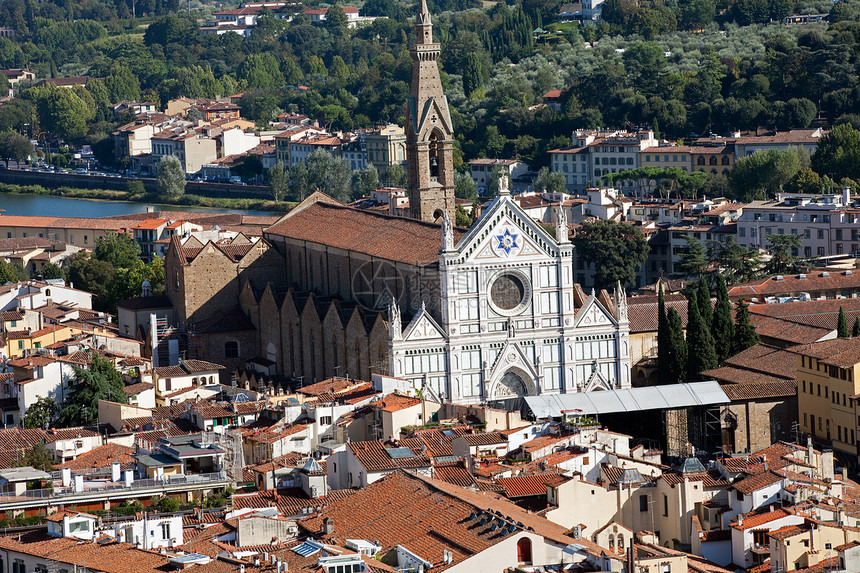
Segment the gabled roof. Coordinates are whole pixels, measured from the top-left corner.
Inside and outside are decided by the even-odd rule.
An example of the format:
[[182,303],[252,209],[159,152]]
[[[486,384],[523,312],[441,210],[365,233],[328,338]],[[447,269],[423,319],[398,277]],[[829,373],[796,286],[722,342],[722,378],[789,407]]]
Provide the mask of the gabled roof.
[[[402,217],[380,214],[352,208],[337,202],[324,194],[318,192],[313,194],[264,232],[267,237],[271,235],[320,244],[364,254],[383,259],[419,266],[425,266],[438,262],[442,234],[440,226]],[[455,228],[455,242],[464,235],[465,231]]]

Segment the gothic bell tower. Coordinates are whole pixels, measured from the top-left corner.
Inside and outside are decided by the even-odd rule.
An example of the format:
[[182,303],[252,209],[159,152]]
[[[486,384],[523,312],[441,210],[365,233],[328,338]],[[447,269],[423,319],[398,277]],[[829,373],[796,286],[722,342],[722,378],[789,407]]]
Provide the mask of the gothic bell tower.
[[425,0],[418,0],[418,11],[414,27],[416,42],[409,50],[414,63],[409,106],[410,115],[406,127],[406,142],[408,177],[408,192],[412,218],[428,222],[442,222],[443,215],[447,215],[451,222],[455,219],[453,151],[453,131],[446,97],[443,92],[438,67],[440,45],[433,42],[430,14]]

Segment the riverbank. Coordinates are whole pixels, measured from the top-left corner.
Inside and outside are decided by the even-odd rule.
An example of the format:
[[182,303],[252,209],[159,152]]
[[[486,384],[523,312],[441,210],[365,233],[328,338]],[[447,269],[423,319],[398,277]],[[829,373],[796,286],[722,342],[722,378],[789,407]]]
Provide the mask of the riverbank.
[[174,199],[167,198],[153,194],[145,193],[134,194],[127,191],[121,191],[102,189],[87,189],[68,187],[59,187],[55,189],[49,189],[39,185],[19,185],[4,183],[0,183],[0,193],[11,193],[25,195],[34,195],[55,196],[93,200],[118,201],[126,201],[159,205],[196,207],[277,212],[287,212],[296,204],[292,202],[277,202],[269,200],[245,198],[206,197],[192,194],[186,194]]

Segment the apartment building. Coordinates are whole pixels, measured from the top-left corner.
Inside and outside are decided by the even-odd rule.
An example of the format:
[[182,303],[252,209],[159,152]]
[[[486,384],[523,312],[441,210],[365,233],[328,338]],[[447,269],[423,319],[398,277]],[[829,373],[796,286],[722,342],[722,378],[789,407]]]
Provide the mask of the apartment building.
[[653,167],[663,169],[677,167],[686,172],[693,172],[697,171],[706,173],[728,175],[734,163],[734,154],[733,147],[728,145],[709,146],[705,145],[682,146],[678,145],[666,145],[661,143],[659,146],[646,148],[642,152],[641,163],[643,167]]
[[528,172],[528,165],[521,161],[514,159],[502,159],[480,158],[469,162],[470,175],[475,182],[480,195],[484,195],[496,169],[500,169],[508,178],[511,182]]
[[833,255],[860,251],[860,210],[854,208],[847,188],[840,194],[808,194],[778,193],[776,199],[752,202],[746,205],[737,221],[737,241],[746,248],[767,248],[769,234],[790,234],[801,236],[802,248],[792,255],[807,257]]
[[216,140],[206,136],[203,132],[193,128],[180,127],[162,131],[152,136],[152,160],[153,168],[157,170],[158,165],[163,158],[171,155],[177,157],[186,173],[191,174],[200,172],[203,165],[214,161],[218,156]]
[[388,124],[366,133],[363,137],[366,154],[366,162],[375,166],[378,170],[382,170],[394,164],[405,165],[406,159],[406,138],[404,128],[395,124]]
[[858,376],[860,372],[860,338],[827,340],[795,347],[791,350],[797,354],[798,408],[800,420],[800,431],[809,434],[817,441],[823,444],[829,444],[840,459],[855,466],[857,457],[858,420],[855,413],[859,393]]
[[[573,136],[573,146],[550,151],[551,159],[551,170],[564,173],[568,189],[572,191],[581,191],[586,189],[592,181],[598,182],[604,175],[641,167],[641,151],[659,145],[652,131],[627,132],[623,130],[603,131],[577,130]],[[632,186],[632,182],[625,182],[621,185]]]

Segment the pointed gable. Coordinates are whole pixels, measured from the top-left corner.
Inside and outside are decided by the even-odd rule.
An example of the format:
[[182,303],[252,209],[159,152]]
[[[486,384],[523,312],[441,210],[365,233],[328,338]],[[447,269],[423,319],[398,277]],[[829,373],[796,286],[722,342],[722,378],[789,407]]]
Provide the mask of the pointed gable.
[[522,210],[520,206],[507,195],[500,195],[460,241],[456,243],[456,250],[461,256],[457,262],[463,262],[467,260],[486,261],[497,260],[507,262],[520,258],[542,258],[559,256],[559,248],[554,238]]
[[583,306],[579,310],[576,315],[575,327],[587,327],[607,325],[616,325],[617,322],[610,312],[601,304],[595,295],[591,295]]
[[443,330],[430,315],[423,305],[421,309],[415,316],[403,333],[403,339],[412,341],[419,340],[437,340],[444,341],[446,337]]

